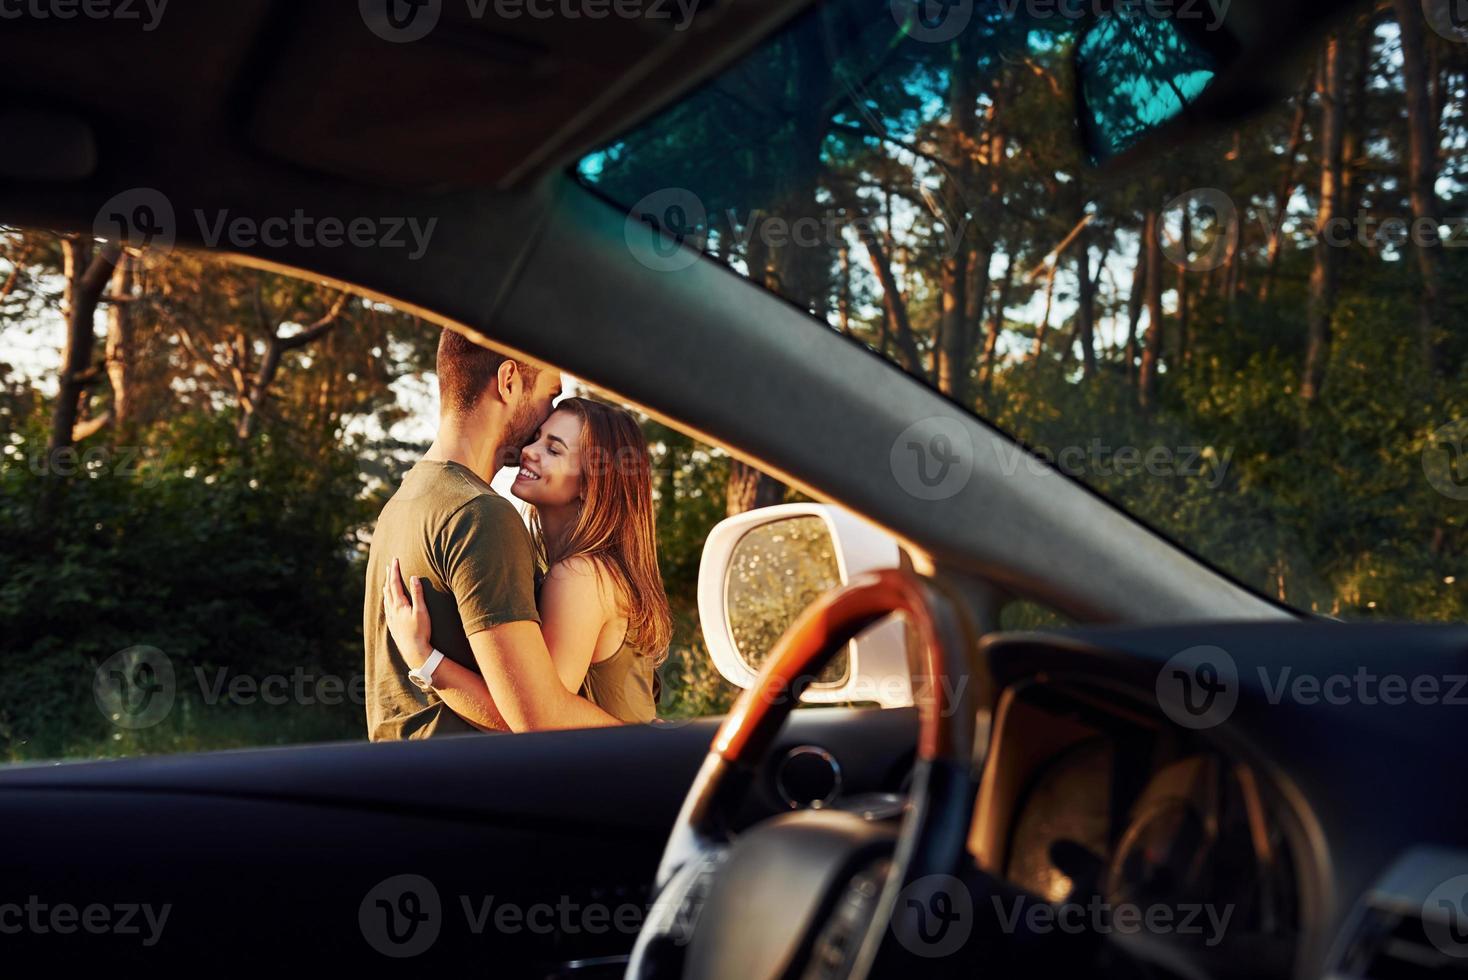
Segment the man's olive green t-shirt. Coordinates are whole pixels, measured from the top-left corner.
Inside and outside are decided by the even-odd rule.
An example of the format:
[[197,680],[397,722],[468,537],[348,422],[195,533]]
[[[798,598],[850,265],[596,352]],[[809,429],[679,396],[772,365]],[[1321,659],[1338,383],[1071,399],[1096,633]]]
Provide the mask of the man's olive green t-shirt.
[[432,623],[432,646],[450,659],[479,673],[467,637],[484,629],[516,621],[540,622],[535,600],[536,564],[530,535],[516,508],[468,468],[454,462],[420,461],[407,475],[380,515],[373,534],[368,563],[364,616],[366,710],[369,738],[374,741],[410,739],[478,731],[451,710],[436,693],[420,691],[407,677],[409,669],[387,629],[381,593],[394,558],[400,561],[405,587],[411,576],[422,576]]

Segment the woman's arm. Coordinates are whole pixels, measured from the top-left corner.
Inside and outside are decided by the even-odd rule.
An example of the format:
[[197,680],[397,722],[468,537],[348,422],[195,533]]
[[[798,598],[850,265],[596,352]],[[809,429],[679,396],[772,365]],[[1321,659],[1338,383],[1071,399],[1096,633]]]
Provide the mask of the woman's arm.
[[595,652],[597,641],[607,623],[616,619],[617,613],[611,583],[594,560],[578,557],[557,564],[551,568],[542,587],[540,605],[543,633],[554,664],[563,684],[573,693],[579,692],[584,682]]
[[[431,654],[431,622],[424,598],[422,580],[415,575],[410,585],[411,599],[403,590],[399,561],[394,559],[383,593],[384,609],[389,630],[408,667],[413,670],[421,667]],[[496,707],[482,676],[450,659],[444,658],[434,671],[433,688],[456,715],[481,731],[510,732],[510,726]]]

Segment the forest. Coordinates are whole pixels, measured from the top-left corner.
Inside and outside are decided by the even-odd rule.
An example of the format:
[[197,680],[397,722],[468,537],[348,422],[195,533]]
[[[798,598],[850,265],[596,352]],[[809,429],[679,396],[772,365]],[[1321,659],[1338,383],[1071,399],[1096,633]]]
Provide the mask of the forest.
[[[957,36],[934,41],[880,4],[826,3],[698,91],[579,165],[579,179],[633,212],[678,198],[679,235],[935,388],[1250,586],[1300,609],[1348,619],[1468,620],[1468,332],[1458,327],[1468,306],[1468,203],[1463,192],[1468,41],[1409,0],[1366,3],[1298,63],[1293,94],[1263,114],[1185,145],[1153,144],[1123,166],[1092,168],[1076,132],[1073,24],[981,4]],[[425,442],[391,435],[423,410],[438,329],[364,296],[182,250],[122,248],[83,234],[7,227],[0,239],[0,637],[10,667],[0,678],[0,760],[112,755],[363,737],[361,706],[317,683],[361,674],[362,563],[373,517]],[[661,565],[679,621],[662,713],[676,718],[720,711],[731,696],[701,650],[693,599],[701,542],[722,516],[792,497],[778,482],[651,420]],[[161,651],[192,684],[165,724],[135,731],[114,725],[94,700],[93,679],[109,658],[138,647]],[[302,675],[322,694],[283,705],[218,703],[218,680]],[[1041,609],[1010,622],[1050,621]]]
[[1340,618],[1462,620],[1468,611],[1463,498],[1468,495],[1468,331],[1463,331],[1468,213],[1463,184],[1468,35],[1441,4],[1381,0],[1359,6],[1295,64],[1280,67],[1292,93],[1256,116],[1185,142],[1160,139],[1112,167],[1091,167],[1077,127],[1076,22],[1030,5],[977,4],[962,30],[934,30],[913,4],[895,21],[857,3],[823,4],[757,53],[580,167],[588,184],[696,244],[944,393],[1247,584],[1294,607]]

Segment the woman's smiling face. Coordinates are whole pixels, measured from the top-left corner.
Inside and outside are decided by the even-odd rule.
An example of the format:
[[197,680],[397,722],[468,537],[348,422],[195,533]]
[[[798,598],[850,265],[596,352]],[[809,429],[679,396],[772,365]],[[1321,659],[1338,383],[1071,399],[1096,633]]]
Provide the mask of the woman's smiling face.
[[539,429],[533,442],[521,450],[520,470],[512,486],[512,493],[521,500],[541,508],[551,508],[573,504],[582,494],[582,484],[580,461],[580,447],[583,423],[577,415],[566,411],[555,411]]

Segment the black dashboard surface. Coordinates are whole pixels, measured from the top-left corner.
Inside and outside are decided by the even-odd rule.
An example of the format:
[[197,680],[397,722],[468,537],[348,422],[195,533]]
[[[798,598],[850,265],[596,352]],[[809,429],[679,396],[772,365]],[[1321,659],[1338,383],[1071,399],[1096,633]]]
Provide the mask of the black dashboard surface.
[[[1196,781],[1200,765],[1222,773],[1242,766],[1258,776],[1270,799],[1270,820],[1288,829],[1300,904],[1299,975],[1373,975],[1363,962],[1383,962],[1375,949],[1347,971],[1343,965],[1372,937],[1361,934],[1369,926],[1400,946],[1403,934],[1441,933],[1447,940],[1413,945],[1410,955],[1451,967],[1468,966],[1468,943],[1431,919],[1434,903],[1398,894],[1390,920],[1378,921],[1384,882],[1410,865],[1416,895],[1456,880],[1468,867],[1468,823],[1463,817],[1468,788],[1462,777],[1468,716],[1468,627],[1311,624],[1227,624],[1139,629],[1114,627],[992,637],[983,647],[996,690],[1026,691],[1025,698],[1060,699],[1133,718],[1134,725],[1165,733],[1181,749],[1171,760],[1154,758],[1146,779],[1165,778],[1169,766],[1194,766],[1182,779]],[[1070,784],[1030,780],[1028,793],[1101,792],[1114,768],[1106,753],[1121,752],[1127,738],[1114,735],[1064,744],[1070,759],[1052,757],[1050,764],[1069,768]],[[1163,812],[1164,844],[1187,840],[1190,816]],[[1047,881],[1034,875],[1045,862],[1021,851],[1018,866],[1000,869],[1026,876],[1032,891]],[[1096,839],[1103,814],[1077,814],[1068,831]],[[1448,923],[1460,931],[1467,918]]]

